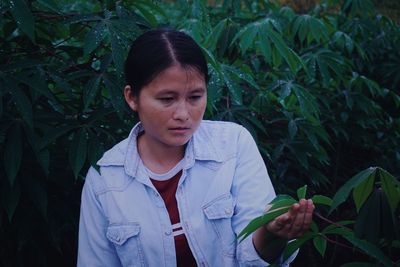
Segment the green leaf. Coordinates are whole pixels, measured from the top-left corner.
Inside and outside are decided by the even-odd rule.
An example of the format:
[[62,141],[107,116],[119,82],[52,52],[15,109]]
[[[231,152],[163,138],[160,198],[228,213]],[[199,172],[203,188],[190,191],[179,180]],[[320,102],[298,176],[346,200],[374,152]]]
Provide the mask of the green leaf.
[[391,208],[393,214],[396,210],[400,200],[400,195],[399,188],[396,178],[389,173],[385,170],[380,168],[378,168],[379,174],[381,178],[381,185],[382,189],[386,196]]
[[35,0],[39,3],[50,10],[59,14],[62,14],[61,9],[58,5],[58,3],[52,0]]
[[84,164],[86,159],[87,149],[87,143],[86,132],[84,128],[81,128],[81,129],[75,132],[70,148],[69,153],[70,162],[75,178],[77,178],[80,171]]
[[31,73],[30,71],[26,73],[20,73],[22,74],[17,76],[18,81],[21,82],[30,87],[39,93],[44,95],[45,96],[50,100],[55,101],[55,100],[54,96],[48,88],[46,81],[46,79],[39,70]]
[[207,37],[206,41],[205,42],[205,46],[214,51],[215,50],[219,39],[220,39],[222,32],[226,29],[227,21],[229,19],[223,19],[215,26]]
[[308,231],[301,237],[293,241],[289,242],[282,254],[282,258],[284,262],[285,261],[298,249],[306,242],[316,236],[316,234]]
[[125,105],[125,101],[123,97],[123,87],[118,85],[117,80],[117,78],[111,75],[104,75],[103,78],[103,82],[109,93],[111,102],[118,115],[122,118],[122,116],[124,109]]
[[268,223],[277,217],[285,213],[289,210],[290,206],[286,206],[279,209],[268,212],[268,213],[254,219],[240,232],[238,236],[239,242],[241,242],[252,233],[262,226]]
[[39,152],[38,159],[39,163],[41,166],[46,175],[50,174],[49,173],[50,159],[50,154],[48,149],[44,149]]
[[104,152],[104,149],[101,143],[101,142],[97,136],[93,134],[91,134],[89,135],[88,146],[88,159],[91,166],[95,166],[97,162],[101,157]]
[[259,43],[259,47],[261,51],[261,53],[264,57],[266,62],[270,64],[272,61],[272,50],[271,43],[270,39],[267,38],[267,34],[266,29],[263,28],[265,27],[259,27],[258,32],[258,36],[260,40]]
[[3,162],[6,174],[7,174],[8,181],[11,186],[13,186],[21,165],[23,150],[22,137],[20,125],[16,123],[8,130],[6,139],[4,155],[4,162]]
[[330,206],[332,205],[332,199],[328,197],[321,195],[314,195],[311,199],[315,205],[319,205],[318,204]]
[[370,176],[353,189],[353,197],[356,207],[358,213],[361,207],[368,198],[369,197],[373,190],[375,179],[375,175],[370,175]]
[[223,78],[230,94],[232,98],[233,103],[240,105],[242,104],[242,91],[238,83],[231,78],[228,71],[227,67],[225,65],[221,65]]
[[299,200],[304,199],[306,196],[307,189],[307,185],[304,185],[304,186],[298,189],[297,192],[297,196]]
[[135,5],[135,6],[137,9],[143,16],[151,25],[152,27],[156,27],[157,25],[157,20],[155,16],[150,12],[145,8],[147,7],[142,6],[142,3],[137,2]]
[[[251,26],[249,27],[244,28],[244,30],[239,32],[238,35],[240,35],[240,40],[239,44],[242,52],[244,54],[247,50],[254,42],[256,36],[258,32],[258,28],[253,26],[252,28]],[[260,46],[262,46],[267,45],[261,41]]]
[[22,91],[11,79],[7,79],[6,82],[6,86],[7,84],[9,90],[18,110],[25,122],[29,127],[33,128],[33,116],[32,105],[29,99]]
[[72,88],[70,84],[66,81],[66,77],[59,77],[53,73],[51,74],[50,75],[52,79],[53,79],[56,84],[56,86],[64,92],[68,97],[72,99],[73,97],[72,92]]
[[341,267],[376,267],[377,265],[372,263],[364,262],[349,262],[351,263],[347,263],[340,266]]
[[243,241],[246,237],[263,225],[264,225],[271,221],[277,217],[287,212],[292,205],[297,202],[291,196],[283,195],[279,195],[271,201],[269,205],[267,205],[265,214],[254,219],[240,232],[238,236],[239,242]]
[[265,210],[266,213],[268,213],[286,206],[291,206],[295,203],[297,202],[294,198],[288,195],[279,195],[272,200],[267,206]]
[[84,89],[84,94],[83,98],[84,104],[84,109],[86,110],[92,102],[96,96],[99,89],[100,79],[101,81],[101,75],[95,75],[88,81]]
[[318,225],[313,221],[312,220],[310,227],[311,232],[316,233],[320,232],[319,231]]
[[113,60],[117,70],[117,72],[122,74],[124,70],[123,68],[125,59],[123,45],[122,47],[121,41],[121,37],[120,37],[118,32],[114,31],[113,27],[109,25],[108,29],[111,40],[111,44],[112,54]]
[[11,222],[16,209],[20,199],[21,192],[20,188],[19,183],[15,183],[14,186],[10,186],[10,185],[6,183],[1,186],[0,188],[1,192],[1,202],[7,214],[9,222]]
[[322,236],[320,235],[318,235],[314,237],[313,240],[314,247],[315,247],[322,257],[324,257],[326,249],[327,244],[327,240]]
[[391,261],[379,248],[372,244],[368,242],[349,235],[350,236],[343,236],[343,237],[355,246],[364,252],[368,255],[376,259],[380,262],[386,266],[393,266],[393,265]]
[[278,203],[284,200],[291,200],[295,202],[296,202],[296,201],[292,196],[284,194],[280,194],[278,195],[268,204],[272,205],[276,203]]
[[295,121],[296,120],[290,120],[288,124],[288,130],[290,139],[293,140],[298,130],[297,125]]
[[18,26],[23,32],[27,34],[31,41],[35,43],[35,22],[34,17],[29,7],[25,1],[26,0],[11,0],[9,1],[10,5],[10,11]]
[[29,177],[25,177],[24,181],[25,189],[34,205],[41,214],[46,221],[47,221],[47,203],[48,205],[47,197],[47,193],[43,185],[35,179],[35,177],[30,176],[32,177],[27,176]]
[[389,244],[394,240],[399,239],[398,222],[396,222],[396,215],[391,209],[390,205],[386,196],[384,193],[380,193],[381,199],[381,218],[382,216],[381,223],[381,236],[387,240]]
[[88,32],[85,38],[83,49],[84,50],[84,54],[87,55],[89,54],[99,46],[104,39],[105,35],[105,24],[102,20],[99,23]]
[[253,87],[254,88],[260,90],[260,88],[259,86],[254,79],[252,73],[249,74],[243,71],[244,68],[245,70],[246,66],[249,72],[249,69],[247,65],[242,65],[240,69],[227,65],[222,65],[223,69],[224,70],[229,72],[235,76],[236,78],[241,80],[247,83]]
[[354,233],[351,229],[347,228],[344,228],[345,226],[350,224],[354,224],[354,221],[350,220],[347,220],[343,221],[339,221],[334,224],[331,224],[326,227],[321,233],[325,235],[330,234],[347,235],[351,234],[352,236]]
[[343,185],[337,192],[333,198],[332,205],[329,211],[330,214],[337,207],[347,199],[352,189],[361,183],[365,180],[371,175],[375,175],[376,169],[377,168],[371,167],[369,168],[364,170],[360,172],[354,176]]
[[306,32],[307,28],[305,24],[306,23],[307,15],[301,15],[294,19],[294,20],[292,24],[292,33],[294,37],[296,34],[297,33],[300,40],[303,43],[306,37]]
[[3,112],[3,96],[1,92],[0,93],[0,119],[1,119]]
[[269,38],[270,36],[272,42],[279,52],[280,54],[285,60],[293,74],[296,74],[299,66],[299,61],[300,59],[297,54],[286,45],[281,36],[276,33],[275,31],[271,30],[269,32]]
[[294,91],[300,106],[300,110],[303,116],[307,118],[310,122],[315,123],[317,123],[319,119],[319,113],[320,113],[319,109],[318,104],[315,97],[304,88],[301,86],[296,84],[293,88],[292,90]]
[[24,58],[26,59],[20,59],[12,62],[12,63],[5,65],[0,66],[0,69],[3,71],[10,71],[18,69],[27,69],[40,66],[43,65],[48,65],[39,60],[33,59],[28,59]]
[[204,54],[207,60],[207,61],[212,67],[218,75],[222,77],[221,69],[221,65],[220,64],[216,59],[214,55],[207,49],[200,44],[199,45],[199,46]]
[[83,22],[99,21],[102,20],[102,16],[101,18],[98,14],[82,14],[84,15],[80,15],[72,16],[64,20],[64,23],[71,24],[73,24]]
[[68,125],[66,126],[61,126],[55,127],[46,132],[42,139],[41,139],[39,147],[40,150],[45,148],[49,145],[55,141],[61,136],[67,133],[78,126],[74,125]]
[[361,209],[357,218],[354,229],[355,235],[359,238],[365,239],[368,241],[376,244],[379,239],[380,234],[381,230],[381,199],[379,190],[375,190],[374,192],[368,199]]

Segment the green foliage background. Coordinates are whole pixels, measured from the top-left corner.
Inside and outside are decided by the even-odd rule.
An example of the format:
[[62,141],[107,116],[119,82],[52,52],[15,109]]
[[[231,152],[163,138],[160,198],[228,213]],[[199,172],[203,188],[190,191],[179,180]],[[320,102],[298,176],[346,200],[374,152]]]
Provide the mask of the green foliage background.
[[[370,166],[379,166],[400,177],[400,29],[392,20],[377,13],[369,0],[324,0],[307,14],[296,14],[293,10],[270,1],[249,1],[227,0],[209,4],[201,0],[164,2],[143,0],[127,1],[103,1],[3,0],[0,7],[0,159],[0,266],[75,266],[80,193],[87,168],[95,163],[104,151],[126,136],[137,119],[127,108],[122,97],[123,81],[123,63],[131,41],[147,29],[159,26],[168,26],[186,31],[201,45],[208,59],[211,78],[208,88],[207,119],[235,121],[245,126],[253,134],[264,157],[277,192],[293,194],[300,185],[308,184],[308,191],[332,196],[353,175]],[[349,251],[344,254],[335,246],[325,261],[307,248],[308,266],[337,266],[338,261],[362,257]],[[356,215],[356,208],[348,203],[335,218]],[[342,259],[335,259],[339,252]]]

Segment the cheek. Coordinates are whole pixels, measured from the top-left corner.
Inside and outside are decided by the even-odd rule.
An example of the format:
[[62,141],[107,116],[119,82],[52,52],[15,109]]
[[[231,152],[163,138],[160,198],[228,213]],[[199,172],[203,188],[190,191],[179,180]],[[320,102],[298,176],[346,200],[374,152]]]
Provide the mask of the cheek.
[[200,102],[200,105],[196,107],[196,112],[197,116],[198,116],[202,117],[204,113],[206,108],[207,102],[205,99],[201,104]]

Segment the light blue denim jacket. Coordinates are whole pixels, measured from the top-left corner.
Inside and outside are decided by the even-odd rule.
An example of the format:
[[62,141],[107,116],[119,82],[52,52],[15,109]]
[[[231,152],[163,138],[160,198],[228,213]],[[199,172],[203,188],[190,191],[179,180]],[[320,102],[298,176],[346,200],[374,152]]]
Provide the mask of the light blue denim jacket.
[[[252,243],[252,235],[239,244],[236,238],[239,232],[254,218],[261,215],[267,203],[276,196],[262,158],[252,137],[246,129],[234,123],[224,122],[203,121],[187,145],[185,153],[185,165],[178,186],[176,197],[182,226],[193,254],[198,266],[222,267],[239,266],[267,266],[268,264],[259,257]],[[140,122],[132,130],[128,138],[119,143],[107,152],[98,162],[100,174],[92,167],[88,172],[82,194],[79,234],[78,267],[117,266],[176,266],[174,239],[168,213],[161,197],[151,182],[137,152],[137,137],[139,132],[143,130]],[[293,257],[282,265],[287,266]]]

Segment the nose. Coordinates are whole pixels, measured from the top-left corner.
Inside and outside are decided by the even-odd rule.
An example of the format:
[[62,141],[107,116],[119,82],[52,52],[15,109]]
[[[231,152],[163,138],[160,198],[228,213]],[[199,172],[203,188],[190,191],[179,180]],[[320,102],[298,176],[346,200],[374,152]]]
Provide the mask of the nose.
[[190,115],[189,116],[189,111],[187,105],[188,104],[184,101],[179,101],[177,104],[176,108],[173,114],[173,119],[175,120],[186,121],[188,120]]

